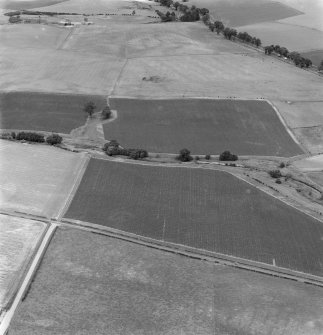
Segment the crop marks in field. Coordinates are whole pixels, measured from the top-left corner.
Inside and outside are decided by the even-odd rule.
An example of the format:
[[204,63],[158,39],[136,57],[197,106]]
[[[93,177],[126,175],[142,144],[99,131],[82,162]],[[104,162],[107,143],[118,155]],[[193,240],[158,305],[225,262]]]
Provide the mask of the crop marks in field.
[[110,103],[118,112],[118,117],[116,121],[104,125],[105,138],[110,139],[116,139],[123,145],[127,147],[140,147],[152,152],[176,153],[183,148],[189,148],[193,154],[219,154],[225,150],[230,150],[239,155],[251,155],[292,156],[300,154],[303,152],[289,135],[271,106],[266,101],[216,100],[202,99],[154,100],[110,99]]
[[222,171],[183,168],[157,167],[111,162],[92,159],[68,211],[65,217],[98,224],[158,240],[165,241],[266,263],[273,264],[274,259],[277,266],[318,275],[323,275],[322,261],[323,249],[322,239],[323,235],[323,227],[321,223],[231,175]]

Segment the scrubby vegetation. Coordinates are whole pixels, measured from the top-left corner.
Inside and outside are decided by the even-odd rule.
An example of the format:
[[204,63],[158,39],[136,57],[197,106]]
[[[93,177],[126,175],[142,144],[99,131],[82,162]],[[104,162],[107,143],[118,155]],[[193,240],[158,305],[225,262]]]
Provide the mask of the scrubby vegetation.
[[277,178],[281,178],[282,176],[281,171],[277,169],[278,170],[271,170],[268,172],[271,177],[277,179]]
[[53,134],[51,135],[46,138],[46,142],[51,145],[54,145],[61,144],[62,140],[62,137],[60,135],[56,134]]
[[221,161],[234,161],[238,160],[238,156],[234,154],[231,154],[230,151],[224,151],[224,152],[220,154],[219,159]]
[[190,153],[190,150],[189,150],[185,148],[181,150],[180,151],[180,152],[178,156],[177,155],[176,159],[183,162],[188,162],[193,160],[193,158]]
[[16,136],[16,140],[23,140],[31,142],[36,142],[41,143],[45,142],[44,136],[40,134],[33,132],[19,132]]
[[138,159],[142,159],[148,157],[148,153],[146,150],[142,149],[130,149],[122,148],[119,143],[115,140],[111,140],[111,141],[105,144],[102,149],[107,155],[112,156],[118,155],[125,156],[129,157],[129,158],[137,160]]

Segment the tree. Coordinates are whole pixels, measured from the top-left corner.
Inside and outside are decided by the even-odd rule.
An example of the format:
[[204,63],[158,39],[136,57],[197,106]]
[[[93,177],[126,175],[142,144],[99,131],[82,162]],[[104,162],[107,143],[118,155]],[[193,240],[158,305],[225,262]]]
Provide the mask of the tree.
[[321,71],[323,70],[323,59],[320,63],[319,67],[318,65],[318,70]]
[[220,154],[219,159],[221,161],[234,161],[238,160],[238,156],[234,154],[231,154],[230,151],[224,151],[224,152]]
[[110,118],[112,113],[110,108],[107,104],[107,106],[105,106],[101,113],[103,119],[108,119]]
[[46,138],[46,142],[51,145],[53,145],[60,144],[62,141],[62,137],[60,135],[52,133],[54,134],[50,135]]
[[84,105],[84,110],[89,116],[91,118],[93,114],[95,109],[96,109],[96,107],[94,103],[95,102],[90,101],[88,102]]
[[176,158],[181,161],[184,162],[188,162],[193,160],[193,158],[190,154],[190,151],[188,149],[184,148],[185,149],[180,150],[180,152],[178,156]]

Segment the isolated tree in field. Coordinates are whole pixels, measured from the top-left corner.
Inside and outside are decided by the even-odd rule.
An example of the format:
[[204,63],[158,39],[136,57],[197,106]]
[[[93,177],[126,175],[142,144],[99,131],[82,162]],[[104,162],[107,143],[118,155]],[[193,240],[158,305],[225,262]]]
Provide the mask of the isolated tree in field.
[[234,154],[231,154],[230,151],[224,151],[224,152],[220,154],[219,159],[221,161],[234,161],[238,160],[238,156]]
[[108,119],[110,118],[112,113],[110,108],[107,104],[107,106],[105,106],[101,113],[102,118],[104,119]]
[[188,162],[193,160],[193,158],[190,154],[190,151],[188,149],[184,148],[185,149],[180,150],[180,152],[178,156],[177,155],[177,159],[183,162]]
[[321,71],[323,70],[323,59],[320,63],[319,67],[318,65],[318,70]]
[[91,118],[93,114],[95,109],[96,109],[96,107],[94,103],[95,102],[90,101],[88,102],[84,105],[84,110],[89,116]]

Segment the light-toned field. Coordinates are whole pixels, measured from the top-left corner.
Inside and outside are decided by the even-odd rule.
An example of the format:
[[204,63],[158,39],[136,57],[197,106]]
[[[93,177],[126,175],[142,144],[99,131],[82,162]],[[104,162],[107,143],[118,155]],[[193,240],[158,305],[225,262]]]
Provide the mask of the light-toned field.
[[323,330],[323,290],[317,287],[192,259],[152,249],[123,241],[73,229],[60,228],[55,235],[27,296],[20,306],[9,330],[10,335],[114,334],[119,335],[146,334],[229,335],[247,334],[252,335],[321,335]]
[[46,225],[41,222],[18,218],[0,214],[0,297],[0,310],[6,308],[16,290],[32,256],[35,247],[45,229]]
[[314,182],[323,187],[323,165],[322,163],[322,168],[321,172],[315,172],[307,173],[307,176],[314,181]]
[[292,164],[294,165],[301,170],[305,172],[308,171],[323,171],[323,155],[317,155],[319,156],[314,156],[301,160],[296,161]]
[[111,90],[118,75],[125,61],[107,55],[89,54],[78,52],[68,52],[61,50],[39,50],[27,49],[21,50],[19,48],[1,48],[0,52],[0,56],[2,60],[0,67],[1,79],[0,90],[7,91],[29,91],[75,93],[94,94],[106,94]]
[[22,212],[49,217],[56,217],[63,208],[77,177],[84,165],[85,159],[83,155],[72,153],[56,148],[45,145],[30,145],[0,140],[0,185],[1,189],[0,198],[0,208],[4,210]]
[[69,30],[62,27],[55,26],[51,26],[36,24],[25,24],[23,25],[4,25],[0,26],[0,39],[1,47],[10,47],[22,49],[26,48],[33,49],[55,49],[61,45],[69,34]]

